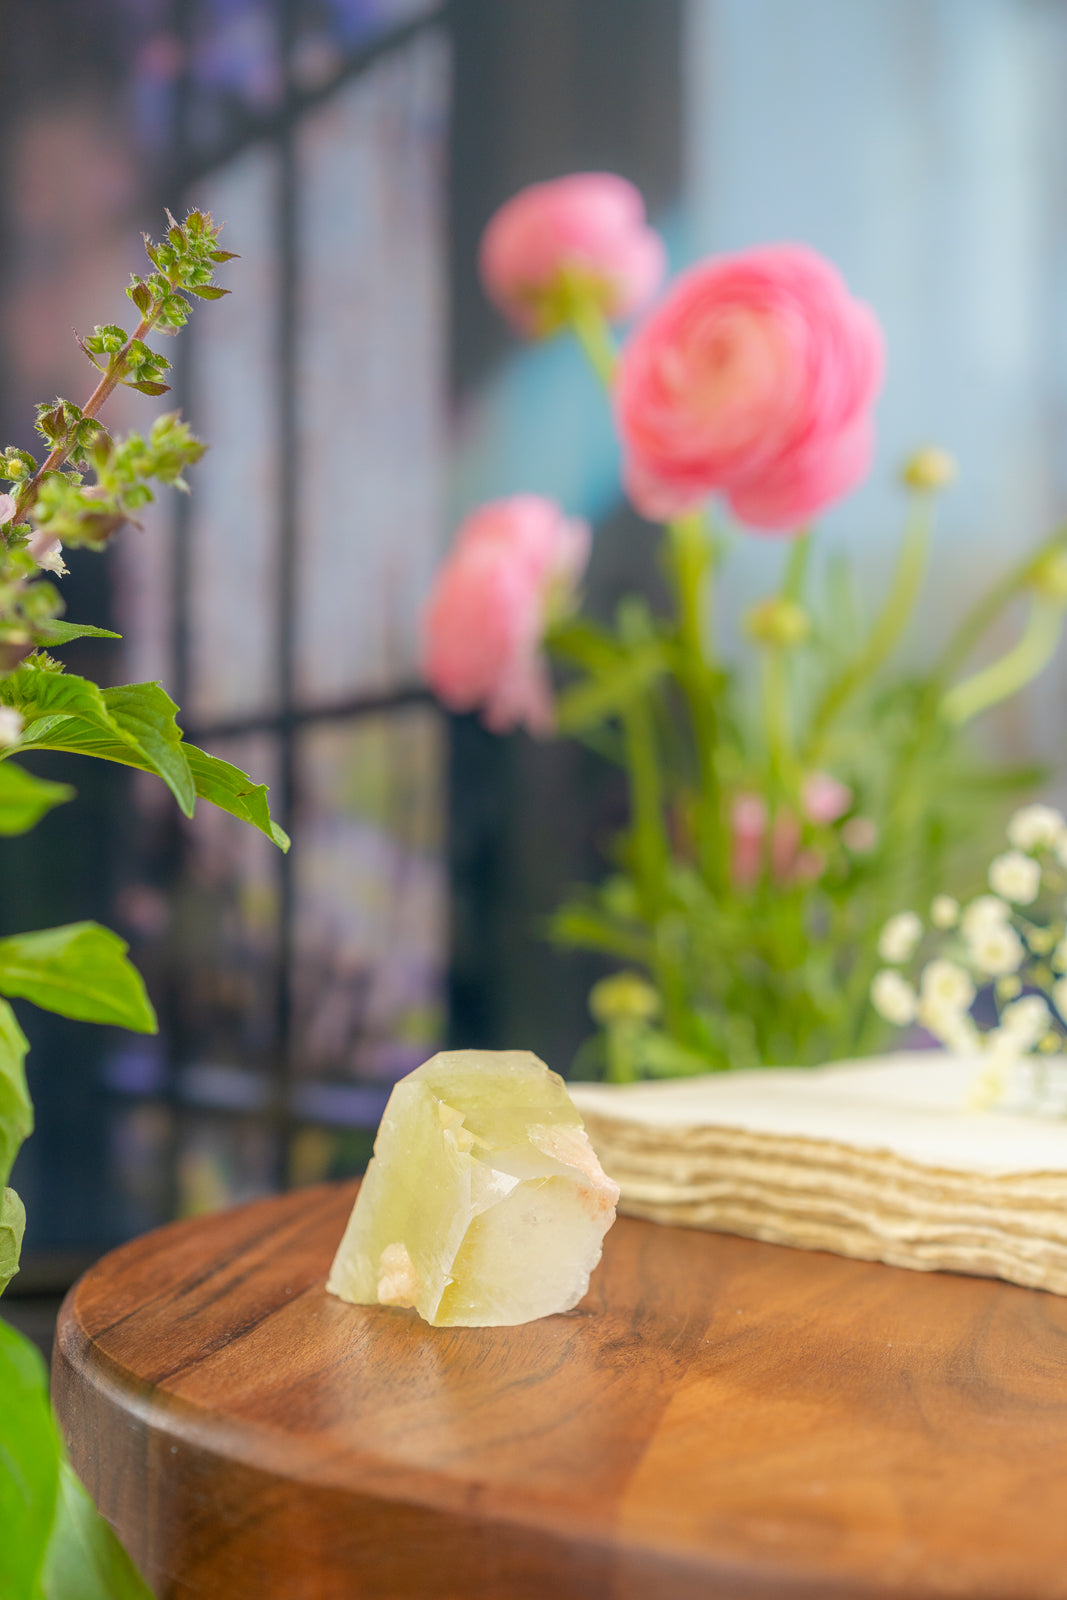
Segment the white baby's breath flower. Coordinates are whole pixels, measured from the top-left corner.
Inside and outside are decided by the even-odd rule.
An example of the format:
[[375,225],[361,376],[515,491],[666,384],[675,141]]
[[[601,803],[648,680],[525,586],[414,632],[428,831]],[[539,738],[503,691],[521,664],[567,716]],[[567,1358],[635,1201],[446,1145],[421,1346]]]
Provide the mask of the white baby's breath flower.
[[18,742],[24,727],[24,720],[20,712],[13,708],[0,705],[0,746],[7,747],[13,745]]
[[1036,898],[1040,887],[1041,875],[1039,862],[1017,850],[1013,850],[996,857],[990,864],[988,876],[990,887],[1001,897],[1016,904],[1029,904]]
[[1050,1023],[1050,1015],[1047,1003],[1042,996],[1031,994],[1022,997],[1005,1006],[1001,1014],[999,1030],[994,1030],[1002,1035],[1007,1046],[1022,1054],[1037,1044],[1047,1031]]
[[922,973],[920,983],[921,1006],[934,1008],[939,1013],[943,1008],[961,1014],[968,1010],[975,997],[975,988],[971,977],[963,967],[954,962],[942,958],[928,962]]
[[923,931],[919,917],[913,911],[905,911],[892,916],[883,927],[878,944],[878,952],[882,959],[893,964],[898,964],[908,961],[914,953]]
[[884,969],[875,976],[871,986],[871,1000],[875,1008],[883,1018],[897,1026],[905,1026],[915,1019],[918,1009],[918,998],[913,986],[897,972],[891,969]]
[[962,913],[961,922],[961,929],[965,938],[970,941],[990,927],[1005,924],[1010,916],[1010,907],[1001,899],[993,895],[986,894],[978,897],[969,904]]
[[1020,808],[1009,820],[1007,827],[1007,838],[1015,849],[1023,852],[1041,848],[1053,848],[1065,832],[1065,818],[1058,809],[1039,803]]
[[958,903],[952,896],[941,894],[935,897],[931,903],[930,914],[931,922],[936,928],[944,930],[954,927],[958,921],[960,908]]
[[1014,928],[1009,923],[991,923],[986,928],[978,930],[968,941],[968,953],[972,962],[979,972],[991,977],[997,977],[1016,972],[1024,960],[1025,948]]
[[944,997],[934,994],[920,999],[919,1021],[946,1049],[959,1053],[973,1053],[979,1048],[977,1031],[967,1011]]

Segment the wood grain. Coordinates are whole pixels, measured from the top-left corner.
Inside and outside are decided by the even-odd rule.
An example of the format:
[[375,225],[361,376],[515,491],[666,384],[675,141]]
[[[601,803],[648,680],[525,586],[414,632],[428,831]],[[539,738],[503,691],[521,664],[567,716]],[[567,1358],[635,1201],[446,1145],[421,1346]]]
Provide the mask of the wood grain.
[[351,1307],[324,1294],[324,1278],[355,1192],[351,1185],[319,1187],[157,1231],[103,1258],[71,1292],[61,1314],[54,1366],[54,1397],[75,1465],[164,1600],[386,1600],[694,1600],[698,1597],[979,1597],[983,1600],[1067,1600],[1067,1300],[982,1279],[916,1273],[622,1218],[610,1234],[590,1295],[577,1311],[514,1329],[430,1329],[407,1311]]

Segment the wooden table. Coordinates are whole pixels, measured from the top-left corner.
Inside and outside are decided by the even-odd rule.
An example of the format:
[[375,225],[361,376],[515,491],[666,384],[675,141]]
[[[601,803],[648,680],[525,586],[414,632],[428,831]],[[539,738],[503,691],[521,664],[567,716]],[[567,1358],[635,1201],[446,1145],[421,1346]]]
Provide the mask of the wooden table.
[[514,1329],[434,1330],[404,1311],[352,1307],[324,1294],[324,1277],[355,1193],[351,1184],[306,1190],[151,1233],[102,1259],[68,1295],[57,1337],[53,1394],[75,1465],[164,1600],[380,1600],[693,1600],[698,1597],[976,1596],[1015,1600],[1067,1597],[1067,1300],[986,1280],[922,1274],[622,1219],[611,1233],[589,1297],[577,1311]]

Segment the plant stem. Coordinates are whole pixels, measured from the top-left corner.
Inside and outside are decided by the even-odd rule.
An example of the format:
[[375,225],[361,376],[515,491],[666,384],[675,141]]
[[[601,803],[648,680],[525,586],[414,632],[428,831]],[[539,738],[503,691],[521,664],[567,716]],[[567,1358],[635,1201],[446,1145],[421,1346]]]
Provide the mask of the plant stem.
[[569,322],[594,371],[608,390],[612,386],[617,357],[615,345],[607,320],[596,301],[589,295],[577,293],[571,297],[569,309]]
[[989,707],[1012,696],[1041,672],[1054,654],[1059,641],[1063,617],[1063,605],[1035,596],[1031,603],[1030,615],[1022,637],[1015,646],[998,660],[957,685],[945,695],[940,704],[941,713],[949,721],[959,726]]
[[[152,330],[160,312],[157,305],[151,313],[145,316],[124,346],[112,356],[105,371],[82,410],[83,417],[95,418],[122,379],[130,349],[135,341],[141,340]],[[44,462],[20,490],[11,523],[18,524],[35,501],[37,490],[46,474],[59,469],[69,456],[70,444],[59,444],[54,447]]]
[[677,601],[678,675],[689,706],[697,757],[699,785],[698,844],[701,869],[706,882],[714,887],[721,879],[720,803],[717,760],[718,719],[715,701],[716,687],[712,652],[706,639],[713,557],[704,510],[698,510],[668,523],[669,567]]
[[962,665],[988,628],[1007,604],[1029,585],[1045,560],[1067,544],[1067,528],[1061,527],[1033,553],[1029,555],[993,585],[961,622],[933,671],[934,678],[942,682],[951,677]]
[[789,724],[785,653],[779,648],[768,648],[763,652],[762,669],[762,694],[767,743],[771,792],[776,798],[793,790],[795,775],[795,761]]
[[816,711],[804,758],[806,768],[816,764],[832,722],[853,694],[877,672],[898,641],[909,619],[925,574],[932,521],[932,495],[928,492],[915,492],[913,497],[901,550],[890,591],[866,644],[857,657],[829,687]]
[[783,582],[782,593],[785,598],[796,603],[800,601],[810,555],[811,541],[811,529],[802,529],[792,541]]
[[635,876],[645,918],[653,925],[665,905],[666,875],[669,851],[664,825],[662,792],[652,719],[646,700],[636,696],[624,711],[622,719],[630,778],[632,814],[631,822]]

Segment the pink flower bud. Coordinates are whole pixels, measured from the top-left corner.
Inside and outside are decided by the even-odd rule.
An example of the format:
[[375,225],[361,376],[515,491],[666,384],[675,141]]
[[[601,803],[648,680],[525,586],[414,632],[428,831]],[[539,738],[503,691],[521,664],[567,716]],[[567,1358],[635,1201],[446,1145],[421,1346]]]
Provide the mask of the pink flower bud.
[[440,699],[454,711],[481,709],[486,725],[498,733],[523,724],[533,733],[551,732],[554,720],[551,692],[541,645],[547,623],[568,606],[589,558],[591,534],[584,520],[567,518],[557,504],[540,496],[524,495],[487,504],[468,518],[460,530],[451,553],[438,574],[424,614],[421,663],[424,676]]
[[818,772],[809,775],[804,782],[802,789],[802,802],[805,814],[810,821],[817,824],[828,825],[836,821],[849,810],[853,802],[853,792],[849,787],[826,773]]
[[646,225],[644,203],[638,190],[625,179],[608,173],[581,173],[526,188],[503,205],[492,217],[483,235],[478,261],[486,294],[524,335],[543,336],[556,330],[565,319],[567,289],[591,292],[609,319],[624,319],[647,304],[657,292],[667,267],[662,239]]
[[738,516],[752,527],[772,531],[794,529],[853,488],[868,471],[873,447],[871,411],[883,377],[883,340],[872,310],[852,297],[836,269],[814,251],[802,245],[775,245],[707,260],[683,274],[622,352],[616,387],[617,420],[626,453],[626,484],[634,505],[658,521],[696,506],[714,492],[723,493]]
[[763,848],[768,819],[767,806],[762,797],[752,794],[741,794],[734,799],[731,816],[733,840],[732,875],[735,884],[742,889],[752,887],[759,879],[762,869]]

